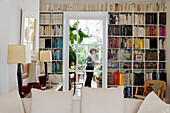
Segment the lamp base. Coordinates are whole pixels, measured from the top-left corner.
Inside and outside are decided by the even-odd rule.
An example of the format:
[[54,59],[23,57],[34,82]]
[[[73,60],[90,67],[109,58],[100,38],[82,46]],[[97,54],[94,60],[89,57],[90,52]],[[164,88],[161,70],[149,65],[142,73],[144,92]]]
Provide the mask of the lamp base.
[[18,63],[17,75],[18,81],[18,88],[20,97],[22,98],[22,73],[23,75],[22,68],[22,64],[20,63]]

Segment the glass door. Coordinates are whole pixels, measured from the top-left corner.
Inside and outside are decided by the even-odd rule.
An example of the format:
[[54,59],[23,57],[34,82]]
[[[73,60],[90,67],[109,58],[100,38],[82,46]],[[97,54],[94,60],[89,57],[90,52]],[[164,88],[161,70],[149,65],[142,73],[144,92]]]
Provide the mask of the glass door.
[[71,18],[67,20],[69,28],[67,27],[68,31],[69,31],[67,37],[67,45],[66,45],[69,50],[67,52],[68,59],[67,68],[68,70],[66,76],[67,74],[67,86],[68,90],[73,90],[75,96],[81,96],[81,87],[85,87],[100,88],[105,87],[105,78],[104,74],[106,70],[105,69],[105,59],[107,58],[105,52],[107,50],[105,44],[105,37],[106,39],[105,32],[105,26],[104,28],[106,22],[107,21],[102,18],[79,18],[73,19]]

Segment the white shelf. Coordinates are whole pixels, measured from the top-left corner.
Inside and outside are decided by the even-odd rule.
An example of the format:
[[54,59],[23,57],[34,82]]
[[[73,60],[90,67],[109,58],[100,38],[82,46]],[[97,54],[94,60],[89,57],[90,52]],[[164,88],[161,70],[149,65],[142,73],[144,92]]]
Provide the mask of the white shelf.
[[120,37],[134,37],[132,36],[118,36],[108,35],[109,38]]
[[63,25],[63,23],[53,23],[49,24],[45,23],[40,23],[40,25]]
[[40,35],[42,36],[38,36],[41,37],[63,37],[63,35]]

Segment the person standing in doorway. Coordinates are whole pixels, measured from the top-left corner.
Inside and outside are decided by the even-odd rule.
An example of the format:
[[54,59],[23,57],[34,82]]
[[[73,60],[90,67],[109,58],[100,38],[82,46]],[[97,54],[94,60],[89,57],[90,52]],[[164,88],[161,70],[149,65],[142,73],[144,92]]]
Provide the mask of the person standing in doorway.
[[[96,49],[92,48],[90,50],[90,55],[87,56],[87,60],[86,61],[87,65],[86,70],[94,70],[95,62],[95,57],[94,56],[96,52]],[[87,78],[86,76],[85,86],[87,87],[91,87],[91,83],[93,76],[93,72],[86,72]]]

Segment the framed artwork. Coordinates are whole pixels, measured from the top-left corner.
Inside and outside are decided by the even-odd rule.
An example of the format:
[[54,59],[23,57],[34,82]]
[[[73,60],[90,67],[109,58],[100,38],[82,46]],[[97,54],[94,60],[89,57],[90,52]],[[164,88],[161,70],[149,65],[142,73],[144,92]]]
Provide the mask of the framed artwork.
[[142,55],[141,54],[134,56],[136,57],[136,61],[142,61]]
[[36,56],[35,50],[36,44],[35,42],[36,38],[36,34],[37,30],[36,29],[37,19],[31,14],[27,11],[22,9],[21,12],[21,45],[28,45],[30,47],[31,51],[31,56]]
[[24,79],[29,77],[29,64],[22,64],[23,74],[22,78]]

